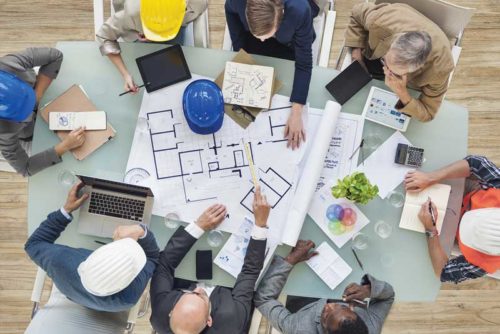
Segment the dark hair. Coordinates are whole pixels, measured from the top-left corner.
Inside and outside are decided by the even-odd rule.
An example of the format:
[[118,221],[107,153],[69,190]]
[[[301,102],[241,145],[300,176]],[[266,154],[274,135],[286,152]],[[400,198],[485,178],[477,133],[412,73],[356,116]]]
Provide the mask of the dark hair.
[[333,330],[326,327],[326,334],[368,334],[369,332],[367,327],[364,321],[357,315],[354,319],[345,319],[341,321],[340,326],[337,330]]
[[246,16],[250,32],[255,36],[262,36],[271,32],[274,28],[279,26],[283,17],[283,11],[284,9],[283,0],[248,0],[246,6]]

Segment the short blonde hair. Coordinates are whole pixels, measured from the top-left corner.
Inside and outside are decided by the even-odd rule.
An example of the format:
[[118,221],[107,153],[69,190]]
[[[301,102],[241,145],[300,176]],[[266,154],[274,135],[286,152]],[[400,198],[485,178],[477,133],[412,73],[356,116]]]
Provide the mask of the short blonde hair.
[[278,27],[283,17],[284,7],[283,0],[248,0],[246,7],[246,16],[250,31],[255,36],[263,36],[269,34],[274,29]]

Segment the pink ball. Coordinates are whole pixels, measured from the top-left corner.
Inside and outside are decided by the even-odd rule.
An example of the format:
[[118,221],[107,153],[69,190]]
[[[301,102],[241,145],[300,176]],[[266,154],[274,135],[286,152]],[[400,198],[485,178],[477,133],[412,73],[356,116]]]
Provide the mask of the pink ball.
[[344,208],[344,213],[342,221],[342,224],[346,226],[350,226],[355,224],[357,220],[357,215],[355,211],[351,208]]

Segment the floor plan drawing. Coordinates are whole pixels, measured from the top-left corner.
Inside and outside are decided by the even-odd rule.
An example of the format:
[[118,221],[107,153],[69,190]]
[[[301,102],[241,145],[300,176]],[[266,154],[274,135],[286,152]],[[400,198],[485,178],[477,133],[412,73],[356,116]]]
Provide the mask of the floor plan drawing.
[[274,69],[270,67],[237,63],[233,62],[227,62],[224,75],[223,90],[222,88],[225,103],[251,107],[268,108],[270,103],[272,87],[274,75]]
[[269,232],[279,238],[288,209],[298,177],[298,166],[303,154],[300,150],[293,151],[286,148],[286,140],[283,134],[290,110],[289,98],[282,96],[274,96],[270,111],[261,113],[249,127],[243,129],[229,117],[225,116],[222,128],[217,132],[209,135],[199,135],[191,131],[184,117],[182,106],[182,92],[188,81],[144,96],[139,117],[147,119],[148,129],[145,133],[136,129],[127,167],[127,172],[141,168],[149,177],[140,179],[139,183],[150,187],[155,195],[153,214],[163,216],[175,212],[184,222],[194,221],[210,204],[219,203],[226,205],[228,212],[227,218],[219,228],[225,231],[237,234],[239,225],[244,217],[253,217],[252,204],[255,191],[247,158],[244,147],[247,143],[258,174],[259,183],[272,207],[270,218],[274,223]]

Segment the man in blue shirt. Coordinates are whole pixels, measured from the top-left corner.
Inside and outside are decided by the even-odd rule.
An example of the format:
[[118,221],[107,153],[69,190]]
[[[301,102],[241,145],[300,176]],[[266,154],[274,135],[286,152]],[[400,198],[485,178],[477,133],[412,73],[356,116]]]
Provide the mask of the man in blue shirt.
[[232,42],[233,50],[237,51],[241,49],[251,53],[287,59],[295,61],[295,72],[292,93],[290,99],[292,103],[292,110],[287,123],[284,134],[288,141],[288,146],[294,149],[299,147],[305,136],[302,119],[302,110],[307,100],[313,62],[312,57],[312,44],[315,38],[313,23],[313,18],[318,15],[319,8],[313,0],[226,0],[225,7],[226,18]]
[[115,231],[113,237],[114,241],[93,251],[86,249],[70,247],[54,243],[72,220],[71,213],[79,208],[88,197],[88,193],[78,197],[78,191],[84,185],[81,183],[74,186],[70,191],[65,205],[59,210],[51,213],[32,234],[25,245],[25,250],[33,261],[46,272],[60,291],[72,301],[83,306],[99,311],[118,312],[128,310],[136,304],[141,296],[158,263],[159,251],[154,235],[143,225],[120,226]]

